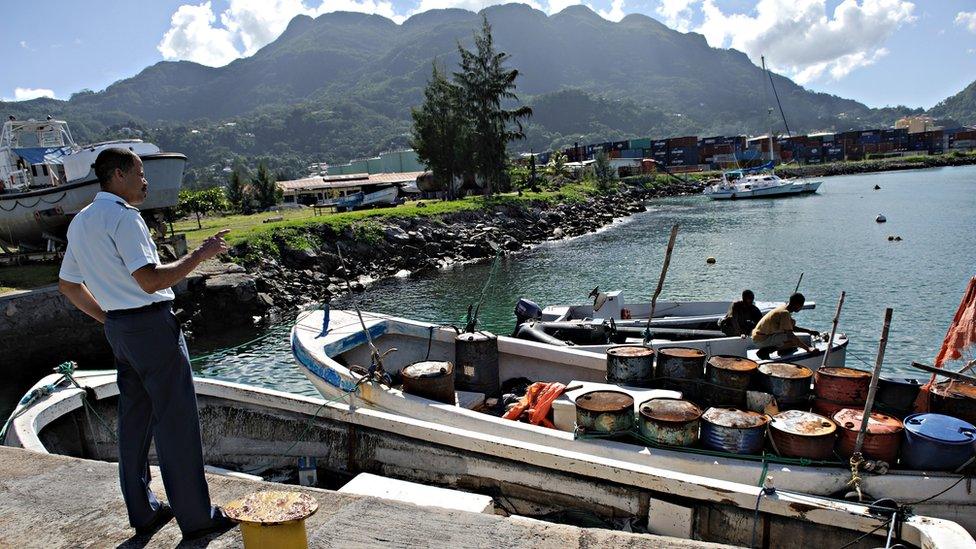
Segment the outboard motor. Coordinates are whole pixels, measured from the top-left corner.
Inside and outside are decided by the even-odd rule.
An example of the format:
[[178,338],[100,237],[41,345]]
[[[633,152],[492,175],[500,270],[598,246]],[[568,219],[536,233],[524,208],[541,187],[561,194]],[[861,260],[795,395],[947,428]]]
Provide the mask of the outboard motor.
[[524,298],[520,298],[517,303],[514,311],[516,318],[516,325],[513,331],[513,337],[516,337],[521,326],[525,323],[531,321],[536,321],[542,319],[542,309],[535,303]]

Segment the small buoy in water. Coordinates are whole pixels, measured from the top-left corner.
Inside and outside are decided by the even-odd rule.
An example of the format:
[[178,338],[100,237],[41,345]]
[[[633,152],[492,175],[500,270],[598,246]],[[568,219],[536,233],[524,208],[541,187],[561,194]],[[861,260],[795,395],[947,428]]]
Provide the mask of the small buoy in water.
[[897,236],[893,239],[896,241],[901,241],[903,240],[902,237],[898,236]]
[[709,264],[715,264],[716,262],[716,258],[711,256],[710,256],[706,259],[706,263]]
[[876,184],[874,187],[874,190],[880,190],[881,188],[880,186]]
[[883,223],[887,221],[885,216],[882,214],[878,214],[878,215],[876,218],[876,222],[879,223]]
[[888,235],[887,240],[889,241],[893,241],[895,240],[895,236],[893,235]]

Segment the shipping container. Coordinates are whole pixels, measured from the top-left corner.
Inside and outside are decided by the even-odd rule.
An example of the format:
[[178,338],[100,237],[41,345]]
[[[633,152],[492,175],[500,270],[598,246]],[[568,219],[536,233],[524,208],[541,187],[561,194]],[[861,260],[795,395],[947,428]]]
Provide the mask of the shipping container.
[[643,138],[639,139],[633,139],[629,141],[628,149],[646,149],[651,148],[651,139],[647,138]]
[[614,150],[621,151],[629,148],[629,141],[626,140],[622,141],[612,142],[612,149]]
[[696,136],[685,136],[683,137],[669,138],[667,141],[669,148],[693,147],[697,147],[698,140]]
[[644,158],[644,149],[625,149],[620,152],[620,158]]

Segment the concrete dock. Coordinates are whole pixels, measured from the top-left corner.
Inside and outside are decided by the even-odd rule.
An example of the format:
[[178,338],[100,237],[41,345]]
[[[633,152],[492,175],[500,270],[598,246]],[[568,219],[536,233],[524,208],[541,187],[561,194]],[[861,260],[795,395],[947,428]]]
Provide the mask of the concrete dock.
[[[594,547],[717,548],[723,545],[650,535],[573,527],[518,517],[508,517],[417,506],[411,504],[326,490],[208,475],[212,500],[219,505],[259,490],[280,489],[307,492],[318,500],[320,510],[307,521],[309,542],[311,547],[510,547],[555,548]],[[117,464],[33,452],[0,446],[0,547],[232,547],[242,547],[239,528],[192,542],[184,542],[175,521],[171,521],[150,537],[136,537],[128,524],[119,488]],[[153,489],[165,500],[165,493],[158,472],[154,470]]]

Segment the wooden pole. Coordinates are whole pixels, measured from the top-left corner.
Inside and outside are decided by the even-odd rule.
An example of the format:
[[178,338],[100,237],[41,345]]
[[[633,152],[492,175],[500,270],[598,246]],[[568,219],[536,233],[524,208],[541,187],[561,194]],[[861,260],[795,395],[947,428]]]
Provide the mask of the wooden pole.
[[882,334],[879,343],[878,353],[868,393],[861,424],[856,441],[854,449],[854,455],[859,455],[862,447],[865,434],[868,424],[874,401],[884,357],[892,314],[892,308],[886,308],[885,313]]
[[833,340],[835,336],[839,321],[839,318],[846,294],[843,290],[840,296],[835,315],[833,320],[832,327],[825,351],[823,357],[821,367],[822,368],[826,367],[831,350]]
[[679,224],[676,222],[672,228],[664,262],[662,268],[661,274],[655,291],[652,297],[650,310],[645,331],[645,344],[651,340],[651,325],[656,307],[656,302],[662,290],[676,240]]
[[799,277],[793,293],[797,293],[801,284],[804,274],[802,271]]

